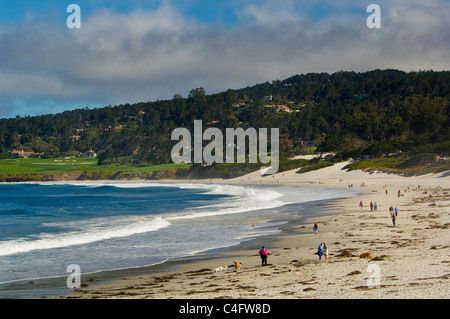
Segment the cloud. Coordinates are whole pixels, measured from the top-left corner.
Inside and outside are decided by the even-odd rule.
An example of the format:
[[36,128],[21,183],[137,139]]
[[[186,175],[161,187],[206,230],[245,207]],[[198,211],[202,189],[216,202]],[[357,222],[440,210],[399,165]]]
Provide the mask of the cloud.
[[130,103],[171,98],[176,92],[185,96],[192,88],[205,87],[207,94],[287,77],[295,74],[313,72],[333,72],[341,70],[367,71],[376,68],[394,68],[406,70],[433,69],[438,70],[449,69],[450,38],[448,17],[450,13],[449,5],[445,1],[435,0],[424,2],[378,1],[382,11],[382,29],[369,29],[366,25],[366,7],[350,5],[348,1],[325,1],[321,8],[291,0],[267,1],[243,1],[236,5],[235,12],[239,22],[234,25],[206,23],[185,15],[168,1],[153,10],[136,9],[127,13],[101,9],[82,17],[82,28],[69,30],[66,26],[40,22],[34,25],[26,23],[13,27],[0,24],[0,117],[21,114],[18,101],[29,101],[28,104],[44,106],[34,108],[34,113],[63,110],[68,104],[80,107],[97,103],[98,107],[110,104]]

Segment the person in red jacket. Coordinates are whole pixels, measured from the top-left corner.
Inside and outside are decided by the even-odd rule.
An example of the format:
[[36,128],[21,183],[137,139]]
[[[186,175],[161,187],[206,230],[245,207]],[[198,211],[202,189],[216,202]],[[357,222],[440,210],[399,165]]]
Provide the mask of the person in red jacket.
[[263,245],[261,249],[259,252],[260,258],[261,256],[262,266],[268,265],[267,264],[268,251],[267,250]]

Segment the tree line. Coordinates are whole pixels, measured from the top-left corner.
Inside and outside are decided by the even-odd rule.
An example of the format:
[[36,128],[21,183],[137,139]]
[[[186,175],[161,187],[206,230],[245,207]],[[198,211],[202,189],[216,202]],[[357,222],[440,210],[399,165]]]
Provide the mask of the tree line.
[[104,107],[92,109],[85,108],[54,114],[0,119],[0,152],[5,159],[13,149],[42,153],[45,157],[74,156],[94,149],[99,155],[99,164],[115,162],[139,165],[169,163],[171,159],[170,152],[175,142],[170,140],[171,132],[178,127],[193,129],[194,120],[201,120],[208,125],[218,127],[224,131],[228,128],[280,128],[280,153],[285,158],[306,152],[310,146],[317,146],[318,151],[334,151],[340,159],[355,158],[366,155],[379,156],[395,153],[411,154],[430,153],[449,156],[450,148],[450,71],[430,71],[408,72],[389,69],[363,72],[310,73],[258,84],[237,90],[230,89],[216,94],[207,94],[203,88],[192,89],[186,98],[176,93],[172,99]]

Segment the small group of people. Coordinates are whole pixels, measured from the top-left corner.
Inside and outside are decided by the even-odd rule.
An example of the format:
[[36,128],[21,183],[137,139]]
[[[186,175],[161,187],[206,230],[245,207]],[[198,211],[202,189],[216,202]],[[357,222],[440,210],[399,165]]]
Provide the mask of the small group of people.
[[[393,225],[395,226],[396,222],[396,219],[398,215],[398,208],[396,207],[390,206],[389,209],[390,216],[392,220]],[[370,210],[373,211],[377,211],[378,206],[376,201],[374,202],[371,201],[370,204]],[[360,208],[362,209],[364,205],[362,199],[359,204]]]
[[[319,259],[320,261],[323,255],[325,257],[325,261],[328,261],[328,247],[326,243],[327,242],[321,242],[318,247],[318,251],[314,254],[317,254],[319,257]],[[314,234],[317,235],[319,234],[319,227],[317,223],[318,222],[315,222],[313,228]]]
[[[325,241],[323,242],[321,242],[318,247],[318,251],[314,254],[316,254],[319,256],[319,260],[321,260],[323,255],[325,259],[325,261],[328,261],[328,247]],[[261,260],[261,265],[262,267],[267,266],[268,251],[267,250],[265,247],[266,246],[262,246],[261,250],[258,252],[260,256]]]
[[324,242],[319,244],[317,253],[316,253],[319,257],[319,259],[320,261],[323,255],[325,257],[325,261],[328,261],[328,247],[326,243],[327,242]]
[[393,226],[397,225],[396,224],[396,219],[398,215],[398,208],[396,207],[390,206],[389,209],[390,216],[392,220]]
[[[371,201],[370,204],[370,209],[371,211],[375,210],[376,211],[378,207],[378,205],[376,201],[375,202]],[[364,206],[362,199],[359,204],[359,206],[362,210]]]

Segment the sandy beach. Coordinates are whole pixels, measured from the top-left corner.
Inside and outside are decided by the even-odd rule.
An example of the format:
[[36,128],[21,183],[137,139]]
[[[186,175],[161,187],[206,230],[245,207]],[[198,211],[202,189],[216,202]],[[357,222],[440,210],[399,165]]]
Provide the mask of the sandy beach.
[[[262,178],[257,172],[231,180],[208,180],[203,182],[249,184],[310,186],[347,188],[351,185],[361,191],[361,195],[335,201],[323,213],[317,208],[317,216],[302,225],[296,226],[288,233],[280,235],[269,247],[268,265],[263,268],[258,254],[259,246],[245,246],[239,250],[233,249],[214,259],[207,258],[178,264],[178,269],[124,278],[103,284],[90,280],[88,276],[82,278],[82,287],[61,298],[99,299],[116,298],[161,299],[213,299],[217,298],[274,299],[320,298],[349,299],[390,298],[448,299],[450,295],[449,283],[450,275],[450,177],[449,173],[411,177],[405,177],[384,173],[348,172],[341,169],[347,163],[340,163],[330,167],[303,174],[296,174],[294,170]],[[327,243],[329,253],[327,261],[314,253],[321,242]],[[395,227],[389,213],[390,205],[399,209]],[[313,223],[319,224],[319,234],[313,234]],[[370,210],[370,201],[378,204],[377,210]],[[235,260],[243,265],[237,271],[233,266]],[[220,266],[229,266],[225,271],[214,272]],[[370,253],[372,258],[359,258],[363,253]],[[358,206],[362,200],[363,207]]]

